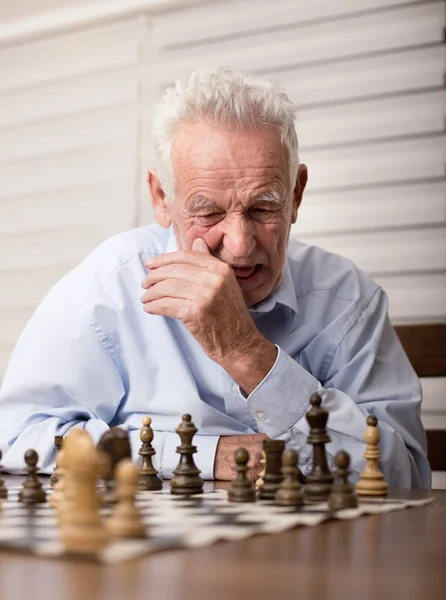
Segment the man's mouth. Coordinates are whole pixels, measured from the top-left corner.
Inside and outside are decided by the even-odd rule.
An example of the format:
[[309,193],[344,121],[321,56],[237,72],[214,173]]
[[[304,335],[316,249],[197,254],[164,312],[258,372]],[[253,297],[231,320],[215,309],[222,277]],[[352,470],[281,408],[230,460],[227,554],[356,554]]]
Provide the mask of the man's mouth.
[[253,273],[257,271],[260,266],[261,265],[252,265],[254,266],[246,267],[242,267],[232,266],[232,268],[237,279],[248,279]]

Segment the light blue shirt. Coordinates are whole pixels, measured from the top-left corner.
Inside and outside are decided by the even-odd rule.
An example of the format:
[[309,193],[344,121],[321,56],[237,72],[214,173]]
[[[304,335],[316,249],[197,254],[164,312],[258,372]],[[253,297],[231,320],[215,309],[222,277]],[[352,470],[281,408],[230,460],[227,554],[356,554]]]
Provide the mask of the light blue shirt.
[[309,430],[305,415],[310,395],[318,390],[329,413],[328,428],[332,441],[327,446],[330,462],[337,451],[344,448],[350,455],[354,481],[365,466],[363,437],[368,413],[378,416],[380,433],[381,467],[390,487],[430,487],[430,470],[426,455],[426,437],[420,420],[421,386],[388,320],[386,295],[378,285],[346,259],[294,240],[290,241],[283,279],[273,295],[249,310],[260,332],[280,349],[275,363],[268,375],[247,398],[223,368],[208,358],[196,340],[180,321],[143,312],[141,282],[147,271],[143,262],[156,254],[178,250],[173,232],[155,225],[125,232],[105,241],[51,289],[25,328],[12,355],[0,393],[0,446],[6,471],[23,472],[25,451],[32,447],[37,451],[43,472],[51,472],[55,462],[54,435],[64,435],[72,426],[84,427],[96,442],[109,427],[119,425],[129,431],[135,459],[140,445],[139,433],[143,415],[151,415],[154,432],[155,464],[164,478],[169,478],[179,459],[176,449],[180,439],[175,432],[183,413],[190,413],[197,428],[195,461],[205,479],[212,479],[215,451],[220,435],[265,433],[271,438],[285,439],[287,446],[300,450],[300,466],[305,474],[311,466],[311,448],[305,443]]

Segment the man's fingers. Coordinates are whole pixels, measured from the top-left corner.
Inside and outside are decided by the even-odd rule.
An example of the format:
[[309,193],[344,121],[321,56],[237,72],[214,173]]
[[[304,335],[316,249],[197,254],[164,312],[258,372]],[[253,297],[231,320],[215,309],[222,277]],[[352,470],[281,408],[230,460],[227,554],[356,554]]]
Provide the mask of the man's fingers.
[[168,297],[164,297],[157,300],[146,302],[143,306],[144,311],[149,314],[164,316],[182,320],[186,318],[190,309],[189,302],[182,299]]
[[176,279],[190,282],[191,281],[202,284],[209,283],[213,283],[218,275],[208,269],[204,269],[193,265],[188,265],[175,263],[175,264],[166,265],[149,271],[142,281],[141,284],[144,289],[147,289],[154,284],[167,279]]
[[195,283],[189,281],[174,279],[169,279],[167,280],[161,281],[149,287],[142,296],[141,301],[143,303],[151,302],[163,298],[174,298],[188,300],[197,297],[198,291]]
[[192,250],[198,252],[200,252],[206,254],[211,254],[209,249],[204,239],[202,238],[196,238],[193,242],[192,246]]
[[207,268],[213,265],[222,264],[221,261],[212,256],[210,253],[198,252],[190,250],[179,250],[181,251],[160,254],[153,258],[149,259],[145,262],[145,266],[149,269],[153,269],[172,264],[188,264],[197,266],[203,268]]

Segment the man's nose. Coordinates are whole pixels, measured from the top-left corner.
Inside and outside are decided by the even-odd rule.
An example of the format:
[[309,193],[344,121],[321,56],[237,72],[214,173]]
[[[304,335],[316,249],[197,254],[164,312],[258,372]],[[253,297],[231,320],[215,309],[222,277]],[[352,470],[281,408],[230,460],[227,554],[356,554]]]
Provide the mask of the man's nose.
[[231,218],[226,224],[223,241],[224,246],[233,258],[248,258],[254,251],[256,245],[254,228],[248,217],[244,216],[237,216]]

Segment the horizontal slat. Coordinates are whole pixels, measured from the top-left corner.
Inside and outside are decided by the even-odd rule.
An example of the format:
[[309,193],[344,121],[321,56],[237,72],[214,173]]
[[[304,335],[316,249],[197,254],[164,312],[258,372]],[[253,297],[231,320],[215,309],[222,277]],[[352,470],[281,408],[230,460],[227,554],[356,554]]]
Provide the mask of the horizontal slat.
[[[385,94],[389,94],[443,87],[445,82],[446,60],[446,49],[443,44],[432,47],[400,50],[389,54],[367,57],[356,57],[336,63],[295,67],[288,70],[278,72],[274,69],[264,73],[267,77],[280,81],[292,101],[302,109],[308,106],[326,105]],[[163,85],[158,91],[159,96],[167,83],[163,81]]]
[[446,490],[446,471],[441,472],[437,471],[432,473],[432,489],[435,490]]
[[0,180],[2,184],[0,190],[0,199],[23,194],[40,194],[61,188],[83,183],[94,183],[100,181],[113,181],[127,179],[135,176],[136,160],[136,148],[134,144],[126,143],[110,144],[85,151],[74,151],[57,157],[45,158],[0,167]]
[[83,149],[108,143],[125,142],[136,142],[137,132],[137,119],[136,106],[132,105],[92,112],[29,126],[9,129],[0,133],[0,164],[35,158],[41,156],[57,154],[69,151]]
[[77,264],[101,242],[106,238],[122,230],[121,224],[114,222],[97,224],[91,223],[87,226],[77,228],[73,227],[61,228],[19,236],[3,236],[0,240],[0,254],[2,258],[1,268],[3,272],[26,268],[31,269],[48,268],[62,264]]
[[292,229],[296,236],[305,235],[316,235],[357,231],[429,225],[446,223],[446,180],[436,182],[358,190],[351,190],[339,192],[313,193],[304,194],[297,223]]
[[111,107],[135,102],[137,98],[137,70],[135,66],[123,69],[113,70],[85,76],[78,76],[68,80],[19,91],[8,94],[0,94],[0,128],[11,127],[18,124],[22,125],[39,121],[52,119],[67,115],[78,114],[82,112]]
[[[95,29],[91,29],[87,35],[81,33],[56,36],[45,41],[30,43],[22,48],[3,49],[0,53],[0,71],[2,75],[0,82],[0,91],[6,91],[24,87],[36,86],[46,82],[118,67],[133,65],[137,63],[139,58],[138,45],[140,28],[137,22],[124,22],[119,26],[115,26],[96,29],[97,35],[94,35]],[[33,61],[29,60],[29,55],[33,55]]]
[[[19,235],[47,228],[57,228],[98,222],[105,223],[121,223],[123,229],[131,227],[134,223],[136,207],[133,199],[135,191],[133,179],[129,179],[120,181],[110,182],[104,182],[94,185],[76,186],[41,195],[33,195],[3,199],[0,203],[0,235]],[[0,274],[2,269],[0,264]]]
[[[446,321],[445,323],[429,324],[417,324],[395,327],[396,332],[407,355],[419,377],[446,377]],[[446,394],[444,397],[444,408],[446,412]],[[439,387],[433,389],[439,392]],[[430,389],[432,391],[432,383]]]
[[301,161],[307,163],[309,170],[309,178],[308,189],[314,191],[321,191],[325,189],[342,189],[349,186],[367,187],[379,184],[446,177],[446,136],[433,136],[431,137],[369,144],[363,146],[306,151],[301,152]]
[[421,413],[421,419],[422,423],[425,430],[432,430],[437,428],[446,429],[446,413],[438,414],[425,414]]
[[355,0],[340,0],[334,2],[323,0],[299,0],[299,7],[296,6],[296,0],[277,0],[273,3],[254,0],[227,0],[223,2],[215,3],[166,14],[156,18],[154,36],[156,45],[161,48],[192,44],[199,40],[205,40],[222,37],[232,37],[255,32],[259,29],[287,27],[291,24],[305,25],[313,20],[341,17],[369,9],[388,8],[406,3],[408,0],[363,0],[359,3]]
[[351,234],[342,236],[331,237],[325,236],[314,239],[310,236],[299,236],[304,242],[315,243],[323,248],[351,259],[360,268],[372,274],[380,274],[429,270],[446,270],[446,227],[369,233],[364,233],[360,235]]
[[[420,377],[423,393],[423,398],[421,408],[421,412],[422,416],[435,415],[444,415],[446,420],[446,377]],[[444,338],[440,343],[444,346]]]
[[319,23],[302,28],[289,29],[251,36],[219,40],[216,44],[197,45],[161,53],[154,70],[155,75],[161,84],[170,82],[174,77],[200,67],[203,63],[203,56],[206,56],[206,64],[223,65],[239,68],[268,70],[317,61],[332,61],[353,55],[384,51],[443,41],[444,4],[439,2],[410,6],[392,11],[366,15],[333,22]]
[[415,323],[420,322],[442,321],[446,320],[446,274],[431,274],[427,273],[407,276],[380,276],[373,279],[382,286],[389,296],[389,312],[391,320],[394,324],[411,322]]
[[294,103],[299,107],[310,105],[321,105],[352,99],[358,99],[381,94],[392,94],[410,90],[420,90],[443,86],[446,68],[446,49],[444,45],[399,51],[372,57],[358,57],[332,64],[313,65],[289,70],[277,73],[273,70],[265,74],[280,81]]
[[445,131],[446,104],[446,90],[434,92],[395,97],[340,106],[299,111],[298,115],[297,130],[302,152],[314,146],[323,146],[350,142],[390,138],[396,136],[405,136],[436,132],[441,133]]

